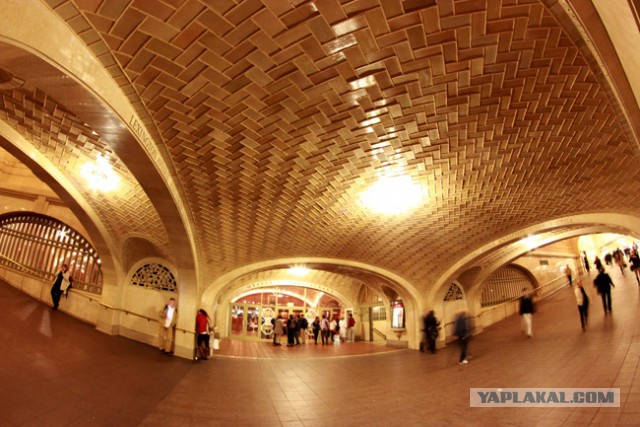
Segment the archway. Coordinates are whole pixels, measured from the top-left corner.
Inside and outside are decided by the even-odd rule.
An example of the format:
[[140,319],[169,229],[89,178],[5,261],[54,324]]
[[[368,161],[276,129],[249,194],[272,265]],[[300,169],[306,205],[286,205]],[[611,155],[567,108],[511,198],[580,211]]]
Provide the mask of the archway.
[[[338,320],[346,318],[349,313],[353,314],[353,303],[344,296],[338,293],[332,293],[327,287],[310,282],[289,283],[285,281],[253,283],[248,290],[244,288],[239,289],[231,295],[230,302],[220,309],[226,313],[226,323],[221,324],[225,336],[232,339],[271,340],[275,319],[279,316],[284,318],[293,317],[306,320],[309,327],[317,317],[326,317],[330,320]],[[304,332],[311,336],[311,328]]]
[[[202,306],[211,308],[222,335],[227,329],[227,307],[234,295],[260,286],[256,284],[277,281],[296,281],[311,284],[310,287],[322,287],[323,291],[334,296],[345,304],[347,308],[353,309],[357,325],[363,325],[363,310],[358,303],[360,290],[364,287],[378,294],[387,305],[391,300],[400,300],[404,304],[406,324],[399,340],[396,336],[388,336],[389,342],[404,344],[410,348],[417,348],[420,340],[421,309],[417,292],[414,286],[406,280],[386,270],[359,262],[336,259],[320,258],[292,258],[267,261],[246,266],[233,271],[218,279],[207,288],[201,298]],[[296,277],[291,268],[297,267],[303,266],[309,271],[306,277]]]

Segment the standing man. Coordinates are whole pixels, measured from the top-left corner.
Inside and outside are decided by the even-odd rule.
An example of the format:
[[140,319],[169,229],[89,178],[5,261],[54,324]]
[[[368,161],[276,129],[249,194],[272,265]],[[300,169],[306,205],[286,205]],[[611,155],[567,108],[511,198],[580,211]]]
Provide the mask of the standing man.
[[308,324],[308,320],[306,318],[303,314],[299,313],[298,316],[299,334],[300,340],[302,344],[306,344]]
[[330,323],[327,317],[327,314],[323,314],[323,316],[320,322],[321,332],[321,337],[322,345],[329,344],[329,340],[331,332],[330,329]]
[[594,280],[594,284],[596,287],[598,292],[601,296],[603,304],[605,315],[608,313],[611,313],[612,309],[611,298],[611,287],[615,287],[609,275],[605,272],[604,267],[600,266],[598,269],[598,274]]
[[298,332],[299,326],[298,328],[298,323],[293,314],[290,314],[286,322],[287,339],[287,347],[291,347],[295,345],[299,345]]
[[519,313],[522,317],[522,328],[527,334],[528,338],[532,338],[532,316],[534,312],[534,307],[532,299],[529,295],[527,288],[523,288],[523,294],[520,299],[520,308]]
[[354,342],[355,340],[355,331],[354,329],[356,322],[354,318],[352,313],[349,313],[347,321],[347,341],[350,342]]
[[175,330],[178,318],[178,311],[175,298],[170,298],[169,303],[160,311],[160,351],[168,355],[173,355],[175,347]]
[[281,340],[285,332],[285,322],[280,312],[274,322],[273,337],[273,346],[281,346]]

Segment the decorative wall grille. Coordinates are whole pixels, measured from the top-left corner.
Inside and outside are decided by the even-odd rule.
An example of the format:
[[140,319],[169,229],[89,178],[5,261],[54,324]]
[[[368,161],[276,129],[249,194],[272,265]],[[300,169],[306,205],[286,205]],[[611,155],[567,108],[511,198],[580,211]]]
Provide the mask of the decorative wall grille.
[[23,273],[53,282],[62,264],[67,264],[74,280],[73,288],[97,294],[101,294],[103,282],[100,258],[90,243],[75,230],[54,218],[39,214],[26,212],[15,212],[0,215],[0,264]]
[[383,321],[387,319],[386,312],[386,308],[384,307],[373,307],[372,312],[372,321]]
[[464,295],[460,287],[455,284],[452,283],[449,288],[443,300],[444,301],[464,300]]
[[521,296],[523,288],[534,289],[534,284],[524,271],[517,267],[510,265],[496,271],[487,282],[481,294],[481,306],[484,307],[496,305]]
[[132,277],[131,282],[134,286],[138,286],[163,291],[176,292],[177,288],[175,277],[167,267],[157,263],[150,263],[144,265],[137,270]]

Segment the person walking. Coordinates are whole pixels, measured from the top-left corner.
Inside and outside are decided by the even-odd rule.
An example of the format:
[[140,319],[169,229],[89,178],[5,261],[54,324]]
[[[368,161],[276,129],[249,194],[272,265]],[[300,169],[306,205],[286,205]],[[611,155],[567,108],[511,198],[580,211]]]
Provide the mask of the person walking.
[[468,347],[468,343],[470,336],[470,328],[468,316],[465,311],[460,311],[456,316],[454,323],[454,335],[458,337],[458,339],[460,346],[460,351],[459,364],[468,364],[467,353]]
[[210,349],[210,333],[212,329],[211,320],[207,312],[203,309],[199,309],[196,318],[197,354],[196,361],[197,359],[208,360]]
[[565,274],[568,280],[569,285],[571,288],[572,284],[572,272],[568,264],[565,267]]
[[602,299],[605,315],[612,312],[611,292],[611,288],[615,286],[612,281],[610,276],[605,272],[604,267],[600,266],[598,269],[598,274],[594,280],[594,284],[596,288]]
[[72,286],[73,279],[70,274],[67,264],[62,264],[60,269],[57,274],[56,279],[53,284],[50,293],[52,298],[53,306],[53,310],[58,310],[59,304],[61,297],[65,292],[68,293],[68,289]]
[[640,257],[638,254],[637,250],[631,251],[631,255],[629,260],[631,265],[630,266],[631,271],[633,272],[636,278],[638,284],[640,287]]
[[534,311],[534,306],[533,301],[529,293],[527,288],[523,288],[522,291],[523,293],[520,299],[520,306],[519,313],[522,319],[522,330],[527,333],[528,338],[532,338],[532,318]]
[[586,273],[588,276],[590,273],[590,265],[586,252],[587,251],[583,251],[583,262]]
[[439,328],[440,322],[436,318],[433,309],[427,313],[424,319],[424,328],[425,338],[427,345],[427,350],[432,354],[436,354],[436,340],[439,334]]
[[588,321],[589,297],[583,287],[582,281],[578,280],[576,284],[574,291],[576,298],[578,309],[580,316],[581,325],[583,332],[586,331],[586,328]]
[[599,270],[600,267],[602,267],[602,262],[598,256],[596,256],[594,260],[594,264],[597,270]]
[[623,252],[618,248],[614,253],[614,258],[616,263],[620,269],[623,276],[624,276],[624,270],[627,266],[625,261]]
[[175,298],[170,298],[169,303],[159,312],[160,322],[160,334],[159,339],[160,343],[159,350],[164,353],[170,356],[173,355],[175,347],[175,333],[178,317],[178,311]]

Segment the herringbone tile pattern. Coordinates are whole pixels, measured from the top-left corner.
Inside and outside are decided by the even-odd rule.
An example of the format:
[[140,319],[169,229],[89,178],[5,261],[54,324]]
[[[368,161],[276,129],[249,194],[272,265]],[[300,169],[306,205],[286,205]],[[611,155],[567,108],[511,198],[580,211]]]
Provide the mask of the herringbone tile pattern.
[[[207,0],[47,0],[48,4],[90,46],[130,97],[156,137],[169,151],[196,227],[206,276],[214,277],[244,264],[277,257],[314,256],[352,259],[384,267],[426,289],[449,264],[473,249],[509,232],[550,219],[583,212],[637,211],[639,190],[634,142],[628,140],[615,108],[581,52],[547,8],[539,0],[464,1],[386,0],[351,1]],[[383,218],[368,214],[358,205],[358,194],[383,168],[398,167],[428,185],[431,197],[424,208],[403,217]]]
[[[31,143],[36,150],[50,161],[85,195],[87,201],[98,215],[116,244],[122,245],[128,236],[133,235],[146,234],[148,241],[152,243],[160,250],[169,253],[168,237],[159,217],[150,200],[125,166],[115,157],[106,143],[74,114],[57,101],[39,89],[32,89],[18,79],[15,79],[0,87],[0,119],[9,124]],[[86,162],[94,162],[98,155],[107,156],[121,181],[117,192],[101,193],[91,190],[78,172]]]

